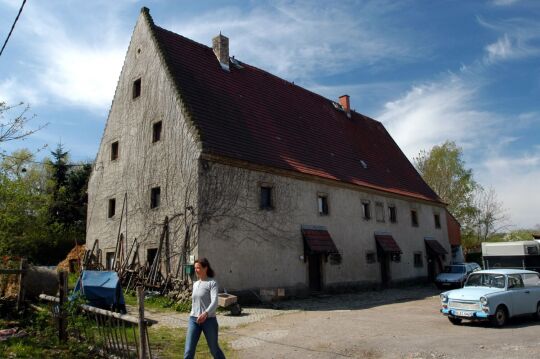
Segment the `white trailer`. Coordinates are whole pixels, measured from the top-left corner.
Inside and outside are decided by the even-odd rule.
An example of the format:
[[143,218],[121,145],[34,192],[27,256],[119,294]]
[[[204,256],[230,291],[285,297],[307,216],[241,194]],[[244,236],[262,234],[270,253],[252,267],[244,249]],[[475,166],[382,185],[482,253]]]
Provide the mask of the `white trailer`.
[[482,253],[484,269],[505,268],[526,269],[538,271],[540,270],[540,242],[535,240],[529,241],[501,242],[486,242],[482,243]]

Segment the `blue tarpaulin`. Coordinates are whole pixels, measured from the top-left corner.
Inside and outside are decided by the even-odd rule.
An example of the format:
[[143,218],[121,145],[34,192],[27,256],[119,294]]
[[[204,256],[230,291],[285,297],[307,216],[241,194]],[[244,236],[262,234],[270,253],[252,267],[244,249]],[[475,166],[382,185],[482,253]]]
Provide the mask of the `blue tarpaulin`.
[[83,271],[77,282],[74,290],[74,294],[82,294],[88,302],[89,305],[108,310],[125,312],[125,303],[119,279],[117,273],[113,271],[93,271],[88,270]]

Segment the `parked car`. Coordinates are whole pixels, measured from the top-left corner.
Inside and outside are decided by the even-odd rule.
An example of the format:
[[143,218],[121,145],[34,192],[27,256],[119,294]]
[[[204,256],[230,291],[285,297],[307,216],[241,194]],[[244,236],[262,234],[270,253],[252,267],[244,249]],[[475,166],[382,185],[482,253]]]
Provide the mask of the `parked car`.
[[463,319],[472,320],[488,320],[498,327],[504,326],[508,319],[515,316],[533,314],[540,320],[540,277],[539,273],[527,270],[506,269],[498,270],[481,270],[470,274],[463,288],[440,293],[442,307],[440,312],[447,317],[451,323],[457,325],[461,323]]
[[438,274],[435,280],[435,284],[439,289],[456,287],[461,288],[465,282],[469,274],[482,268],[476,263],[459,263],[446,266],[445,267],[443,272]]

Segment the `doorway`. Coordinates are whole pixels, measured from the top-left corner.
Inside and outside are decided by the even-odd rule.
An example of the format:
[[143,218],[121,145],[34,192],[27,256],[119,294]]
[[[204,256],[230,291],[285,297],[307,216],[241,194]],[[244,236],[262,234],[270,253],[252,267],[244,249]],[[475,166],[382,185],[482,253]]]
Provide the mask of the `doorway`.
[[383,252],[381,256],[380,255],[381,275],[381,283],[384,288],[388,287],[391,279],[390,272],[390,258],[391,260],[389,253]]
[[322,291],[322,282],[321,267],[322,259],[320,254],[311,254],[308,256],[309,278],[309,289],[312,291]]

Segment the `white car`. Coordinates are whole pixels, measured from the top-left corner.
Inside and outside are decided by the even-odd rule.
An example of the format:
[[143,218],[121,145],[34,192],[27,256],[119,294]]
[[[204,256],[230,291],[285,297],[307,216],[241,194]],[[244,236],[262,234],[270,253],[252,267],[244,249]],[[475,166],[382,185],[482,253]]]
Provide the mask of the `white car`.
[[444,292],[440,294],[442,308],[441,313],[449,318],[451,323],[456,325],[461,323],[463,319],[472,320],[488,320],[499,327],[504,326],[510,317],[522,315],[533,314],[540,320],[540,278],[539,273],[533,271],[510,269],[502,269],[498,270],[483,270],[474,272],[470,274],[463,288]]
[[462,288],[467,278],[471,273],[482,269],[477,263],[457,263],[451,265],[445,266],[444,271],[438,274],[435,280],[436,288],[442,289],[447,288],[449,289],[453,287]]

